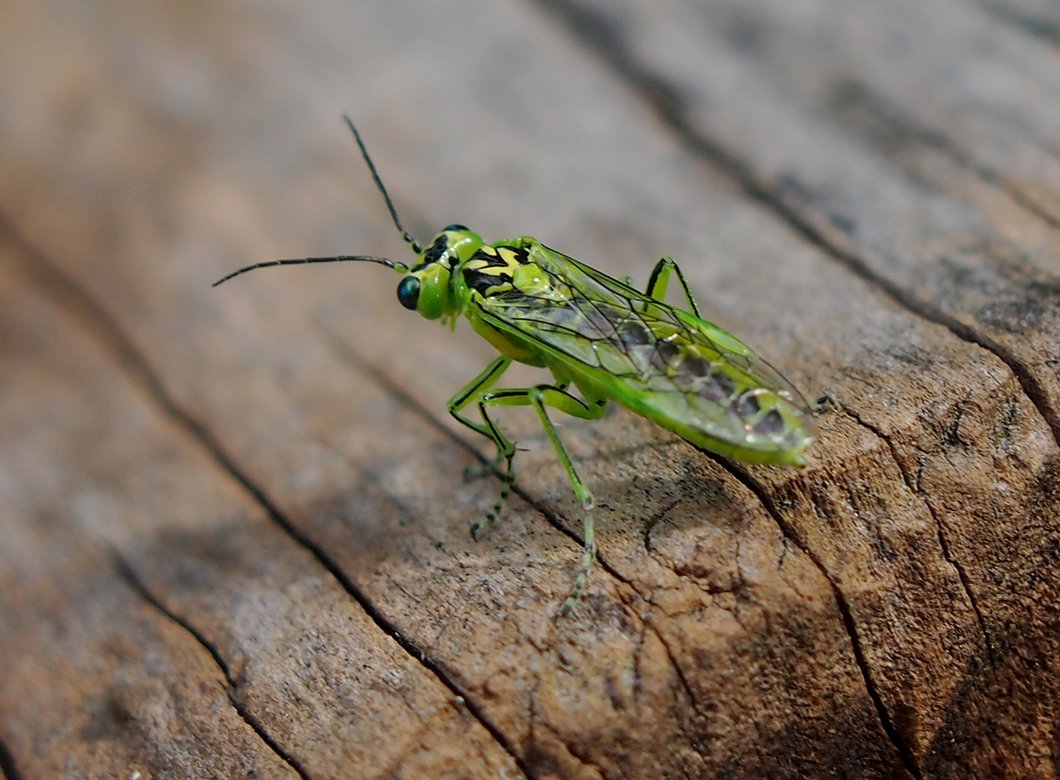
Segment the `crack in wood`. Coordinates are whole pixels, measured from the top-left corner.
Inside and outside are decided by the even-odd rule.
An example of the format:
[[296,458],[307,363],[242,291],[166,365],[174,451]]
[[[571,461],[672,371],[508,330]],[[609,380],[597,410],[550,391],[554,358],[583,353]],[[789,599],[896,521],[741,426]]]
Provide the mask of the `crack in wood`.
[[1050,429],[1055,442],[1060,448],[1060,411],[1052,405],[1045,387],[1032,370],[1007,347],[924,300],[895,281],[874,270],[864,258],[832,241],[815,222],[812,215],[788,200],[754,172],[750,164],[696,127],[679,95],[679,89],[634,56],[623,33],[611,20],[570,0],[530,0],[559,21],[585,48],[613,70],[631,89],[655,111],[660,121],[692,152],[712,163],[749,197],[773,213],[806,242],[879,291],[899,306],[924,320],[948,329],[957,338],[986,350],[1006,364]]
[[299,760],[283,749],[258,718],[254,716],[238,697],[239,683],[233,676],[228,665],[218,648],[188,620],[176,614],[166,607],[148,588],[117,548],[111,547],[111,554],[117,572],[136,594],[168,620],[177,625],[190,635],[210,656],[220,670],[225,680],[227,698],[238,715],[272,752],[287,764],[304,780],[311,780],[311,777]]
[[[804,543],[798,535],[780,516],[763,488],[748,477],[741,474],[723,459],[705,452],[755,494],[784,536],[797,546],[822,573],[832,590],[846,632],[851,641],[856,663],[885,734],[894,746],[909,774],[919,779],[921,774],[910,749],[899,737],[879,694],[861,645],[855,622],[844,594],[820,560]],[[325,326],[320,326],[336,354],[378,383],[404,406],[469,451],[483,463],[491,462],[477,450],[454,433],[439,419],[386,374],[354,353],[342,339]],[[580,537],[561,523],[551,511],[517,486],[512,489],[555,528],[580,544]],[[600,556],[599,560],[602,568],[621,582],[627,585],[640,597],[651,603],[632,581],[624,577]],[[696,712],[701,716],[690,688],[676,664],[669,647],[656,630],[651,629],[662,644],[676,670]]]
[[[921,774],[911,751],[899,737],[879,694],[863,651],[855,623],[844,595],[818,557],[808,548],[797,534],[780,516],[763,488],[748,477],[743,475],[722,458],[704,451],[707,456],[712,458],[755,494],[784,536],[797,546],[822,573],[832,590],[846,632],[851,641],[856,663],[885,734],[894,746],[909,774],[919,779]],[[375,381],[401,404],[474,455],[483,464],[491,462],[475,448],[451,431],[440,419],[404,390],[401,385],[353,352],[341,338],[322,324],[320,329],[338,356]],[[517,494],[536,510],[555,528],[580,544],[582,540],[575,532],[569,529],[544,505],[517,486],[513,486],[513,492]],[[650,600],[631,582],[599,556],[599,561],[602,568],[650,604]],[[669,655],[670,650],[657,631],[653,630]],[[695,711],[695,700],[682,677]]]
[[13,753],[5,741],[0,737],[0,773],[2,773],[4,780],[22,780],[22,776],[18,770]]
[[845,404],[837,402],[841,410],[856,423],[868,430],[885,443],[903,482],[909,491],[918,497],[934,522],[940,547],[943,557],[956,573],[975,616],[988,658],[992,661],[996,661],[994,644],[967,574],[959,560],[952,554],[945,536],[943,523],[928,498],[914,486],[913,481],[900,460],[896,446],[890,437],[876,426],[862,419],[858,412]]
[[[742,625],[735,609],[731,610],[721,605],[715,597],[719,595],[728,594],[739,596],[747,593],[746,581],[740,572],[731,585],[713,585],[703,577],[691,570],[690,566],[681,564],[655,549],[651,542],[652,533],[658,524],[662,522],[673,509],[684,501],[684,497],[679,497],[670,501],[660,510],[654,513],[646,525],[643,534],[643,546],[647,555],[662,568],[671,572],[683,582],[687,582],[712,600],[714,606],[732,615],[735,620]],[[741,541],[741,532],[736,532],[737,552],[736,557],[738,561]],[[650,595],[640,594],[651,606],[653,602]]]
[[[553,727],[544,720],[537,720],[536,727],[551,734],[563,747],[568,755],[574,759],[583,767],[595,771],[595,776],[606,780],[607,776],[598,765],[592,763],[585,759],[576,752],[573,746]],[[536,746],[536,738],[533,728],[530,733],[531,739],[530,761],[536,761],[540,763],[545,773],[544,777],[560,777],[564,776],[557,762],[552,753],[547,754]],[[579,772],[578,777],[586,776]],[[535,723],[532,719],[531,724]]]
[[[695,715],[704,725],[709,724],[710,720],[707,714],[701,709],[699,701],[690,684],[668,641],[650,620],[644,619],[645,629],[651,631],[662,647],[681,687],[688,699],[690,708]],[[706,765],[709,755],[707,749],[698,738],[688,732],[687,728],[680,718],[676,718],[678,726],[685,736],[690,748],[699,756],[702,762]],[[655,606],[649,600],[649,606]]]
[[[970,171],[983,182],[1009,195],[1020,207],[1052,228],[1060,230],[1060,217],[1048,211],[1029,194],[1015,185],[988,164],[977,159],[942,131],[922,124],[893,102],[861,80],[848,76],[833,87],[833,105],[842,110],[852,108],[863,110],[889,136],[916,143],[938,152],[960,167]],[[910,170],[910,175],[918,175],[917,171]]]
[[486,715],[448,671],[402,634],[327,553],[323,548],[294,524],[236,462],[207,427],[183,408],[169,392],[161,378],[115,319],[91,294],[28,240],[6,214],[0,213],[0,233],[18,248],[22,262],[18,263],[26,277],[46,295],[72,311],[95,335],[108,353],[112,354],[151,403],[189,435],[228,476],[241,486],[279,528],[313,557],[358,604],[375,625],[454,694],[464,699],[465,707],[524,773],[528,774],[522,757],[508,738]]
[[[488,465],[491,461],[447,427],[434,413],[405,391],[403,387],[378,368],[363,359],[349,348],[348,344],[326,326],[321,324],[320,328],[335,355],[373,380],[403,406],[475,456],[481,462]],[[657,629],[646,620],[642,619],[645,630],[650,630],[663,647],[679,681],[688,698],[692,709],[698,717],[705,719],[689,683],[673,654],[672,649]],[[583,541],[576,533],[565,526],[555,514],[533,497],[517,486],[513,486],[513,492],[517,494],[559,531],[581,545]],[[601,567],[614,578],[626,585],[639,597],[651,606],[652,600],[640,591],[633,582],[608,564],[602,556],[598,556]],[[529,740],[533,744],[535,706],[531,705]],[[686,734],[690,747],[703,757],[701,746]],[[573,752],[570,745],[564,741],[567,750],[585,765],[585,760]],[[535,701],[536,686],[530,696],[531,703]],[[555,652],[554,646],[543,652]],[[549,728],[543,721],[542,726]]]
[[[896,749],[908,773],[919,780],[922,776],[912,751],[899,736],[879,693],[863,650],[855,622],[845,596],[818,556],[812,552],[795,531],[782,519],[765,490],[748,476],[744,475],[719,456],[704,452],[755,494],[784,536],[806,555],[825,578],[831,588],[846,632],[851,641],[856,663],[885,734]],[[404,390],[401,385],[353,352],[341,338],[322,324],[321,330],[337,355],[374,380],[404,406],[473,454],[483,464],[491,462],[477,450],[454,433],[428,409]],[[512,489],[558,530],[581,544],[580,537],[564,525],[551,511],[515,485]],[[600,556],[599,561],[603,569],[628,586],[643,599],[648,600],[631,581],[621,575]],[[665,642],[659,637],[668,655],[670,651]],[[697,709],[692,696],[693,709]]]
[[766,490],[759,482],[721,457],[707,454],[728,471],[756,496],[786,538],[790,540],[813,564],[820,572],[830,587],[843,624],[852,646],[855,662],[863,679],[865,688],[875,709],[880,723],[886,735],[897,751],[907,772],[919,780],[922,774],[913,752],[898,732],[880,694],[865,653],[851,608],[839,584],[820,558],[802,538],[800,534],[784,519]]

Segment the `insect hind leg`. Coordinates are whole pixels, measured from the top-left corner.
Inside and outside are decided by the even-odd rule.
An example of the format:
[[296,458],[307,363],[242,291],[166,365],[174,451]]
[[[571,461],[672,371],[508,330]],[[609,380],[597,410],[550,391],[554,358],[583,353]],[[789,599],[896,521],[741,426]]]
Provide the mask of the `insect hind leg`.
[[658,261],[650,276],[646,291],[647,295],[659,301],[665,302],[670,273],[673,272],[677,278],[689,306],[691,313],[697,317],[701,318],[700,310],[689,285],[678,264],[670,257],[664,257]]
[[595,532],[591,511],[593,500],[591,493],[579,476],[548,414],[546,407],[551,407],[581,419],[598,419],[607,411],[606,399],[589,397],[585,400],[580,399],[560,387],[552,385],[539,385],[531,388],[499,390],[488,393],[480,403],[485,406],[500,406],[533,405],[565,471],[574,493],[582,508],[583,534],[583,554],[574,582],[560,612],[561,616],[567,615],[577,603],[588,581],[596,556]]

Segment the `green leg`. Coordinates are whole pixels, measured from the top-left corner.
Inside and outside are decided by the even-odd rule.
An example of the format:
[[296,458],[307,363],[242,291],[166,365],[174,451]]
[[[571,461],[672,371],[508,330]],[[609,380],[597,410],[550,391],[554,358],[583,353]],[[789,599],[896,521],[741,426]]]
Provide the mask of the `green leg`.
[[[493,441],[497,448],[497,454],[491,470],[498,474],[501,461],[505,461],[506,466],[502,476],[502,485],[500,493],[492,509],[481,519],[474,522],[470,529],[472,537],[477,539],[482,529],[490,527],[499,515],[509,495],[515,476],[513,465],[515,446],[498,428],[482,407],[481,400],[487,392],[503,374],[512,361],[509,357],[498,356],[483,371],[452,397],[448,403],[448,410],[457,421]],[[465,417],[460,412],[472,403],[479,406],[483,422],[478,423]]]
[[608,407],[604,398],[590,398],[584,401],[556,386],[540,385],[532,388],[496,390],[485,394],[479,402],[484,418],[488,416],[485,408],[495,406],[514,406],[533,405],[568,477],[575,495],[583,508],[583,555],[573,586],[561,609],[561,615],[567,615],[577,602],[587,583],[596,555],[595,532],[590,510],[593,502],[592,495],[579,476],[547,413],[546,406],[550,406],[573,416],[584,419],[597,419],[603,415]]
[[692,313],[697,317],[702,318],[697,304],[689,286],[678,264],[671,257],[664,257],[656,265],[649,279],[646,291],[647,295],[657,300],[665,302],[670,272],[675,274],[681,286]]

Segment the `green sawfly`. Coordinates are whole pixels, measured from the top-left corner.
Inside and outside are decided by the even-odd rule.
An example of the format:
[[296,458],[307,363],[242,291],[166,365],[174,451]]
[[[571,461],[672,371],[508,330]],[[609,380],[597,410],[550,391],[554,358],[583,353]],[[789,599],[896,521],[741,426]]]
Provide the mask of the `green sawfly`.
[[[402,307],[453,326],[460,317],[497,350],[498,356],[448,401],[448,411],[458,422],[493,442],[498,452],[494,467],[503,480],[500,493],[491,510],[471,527],[474,536],[495,522],[513,486],[515,445],[497,426],[491,410],[505,406],[534,407],[583,511],[584,551],[574,584],[561,610],[565,614],[575,605],[586,584],[596,555],[591,493],[578,474],[548,414],[551,408],[581,419],[599,419],[613,401],[710,452],[742,462],[804,466],[803,453],[814,439],[814,412],[793,385],[735,336],[702,318],[690,288],[678,265],[669,257],[656,263],[644,292],[526,236],[487,243],[479,234],[460,224],[448,225],[425,247],[406,230],[353,122],[345,117],[394,224],[417,259],[412,264],[366,254],[277,260],[246,266],[218,280],[215,286],[250,270],[272,266],[341,262],[368,262],[383,265],[403,275],[396,292]],[[497,387],[502,376],[513,361],[548,370],[552,379],[529,387]],[[678,280],[688,308],[679,308],[664,301],[671,274]],[[480,420],[467,417],[468,410],[477,410]]]

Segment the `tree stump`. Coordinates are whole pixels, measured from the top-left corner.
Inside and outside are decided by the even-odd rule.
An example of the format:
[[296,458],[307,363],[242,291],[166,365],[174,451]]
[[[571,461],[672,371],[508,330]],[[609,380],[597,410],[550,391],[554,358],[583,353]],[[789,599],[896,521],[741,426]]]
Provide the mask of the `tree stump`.
[[[0,550],[0,770],[13,778],[342,777],[1056,777],[1060,756],[1060,12],[1046,0],[717,2],[561,0],[498,4],[12,2],[0,14]],[[372,265],[267,270],[212,291],[209,283],[239,266],[271,258],[358,252],[410,259],[339,116],[354,117],[409,229],[421,238],[457,221],[492,239],[527,233],[610,274],[639,280],[663,254],[680,261],[707,317],[754,345],[809,395],[834,398],[803,470],[741,465],[703,452],[622,409],[593,424],[563,419],[562,435],[594,495],[600,561],[575,612],[557,615],[580,557],[581,522],[563,472],[531,411],[511,409],[501,419],[519,445],[517,492],[491,535],[475,542],[467,530],[500,486],[462,473],[493,455],[444,413],[447,398],[486,364],[491,350],[466,327],[451,334],[403,311],[392,296],[397,278]]]

